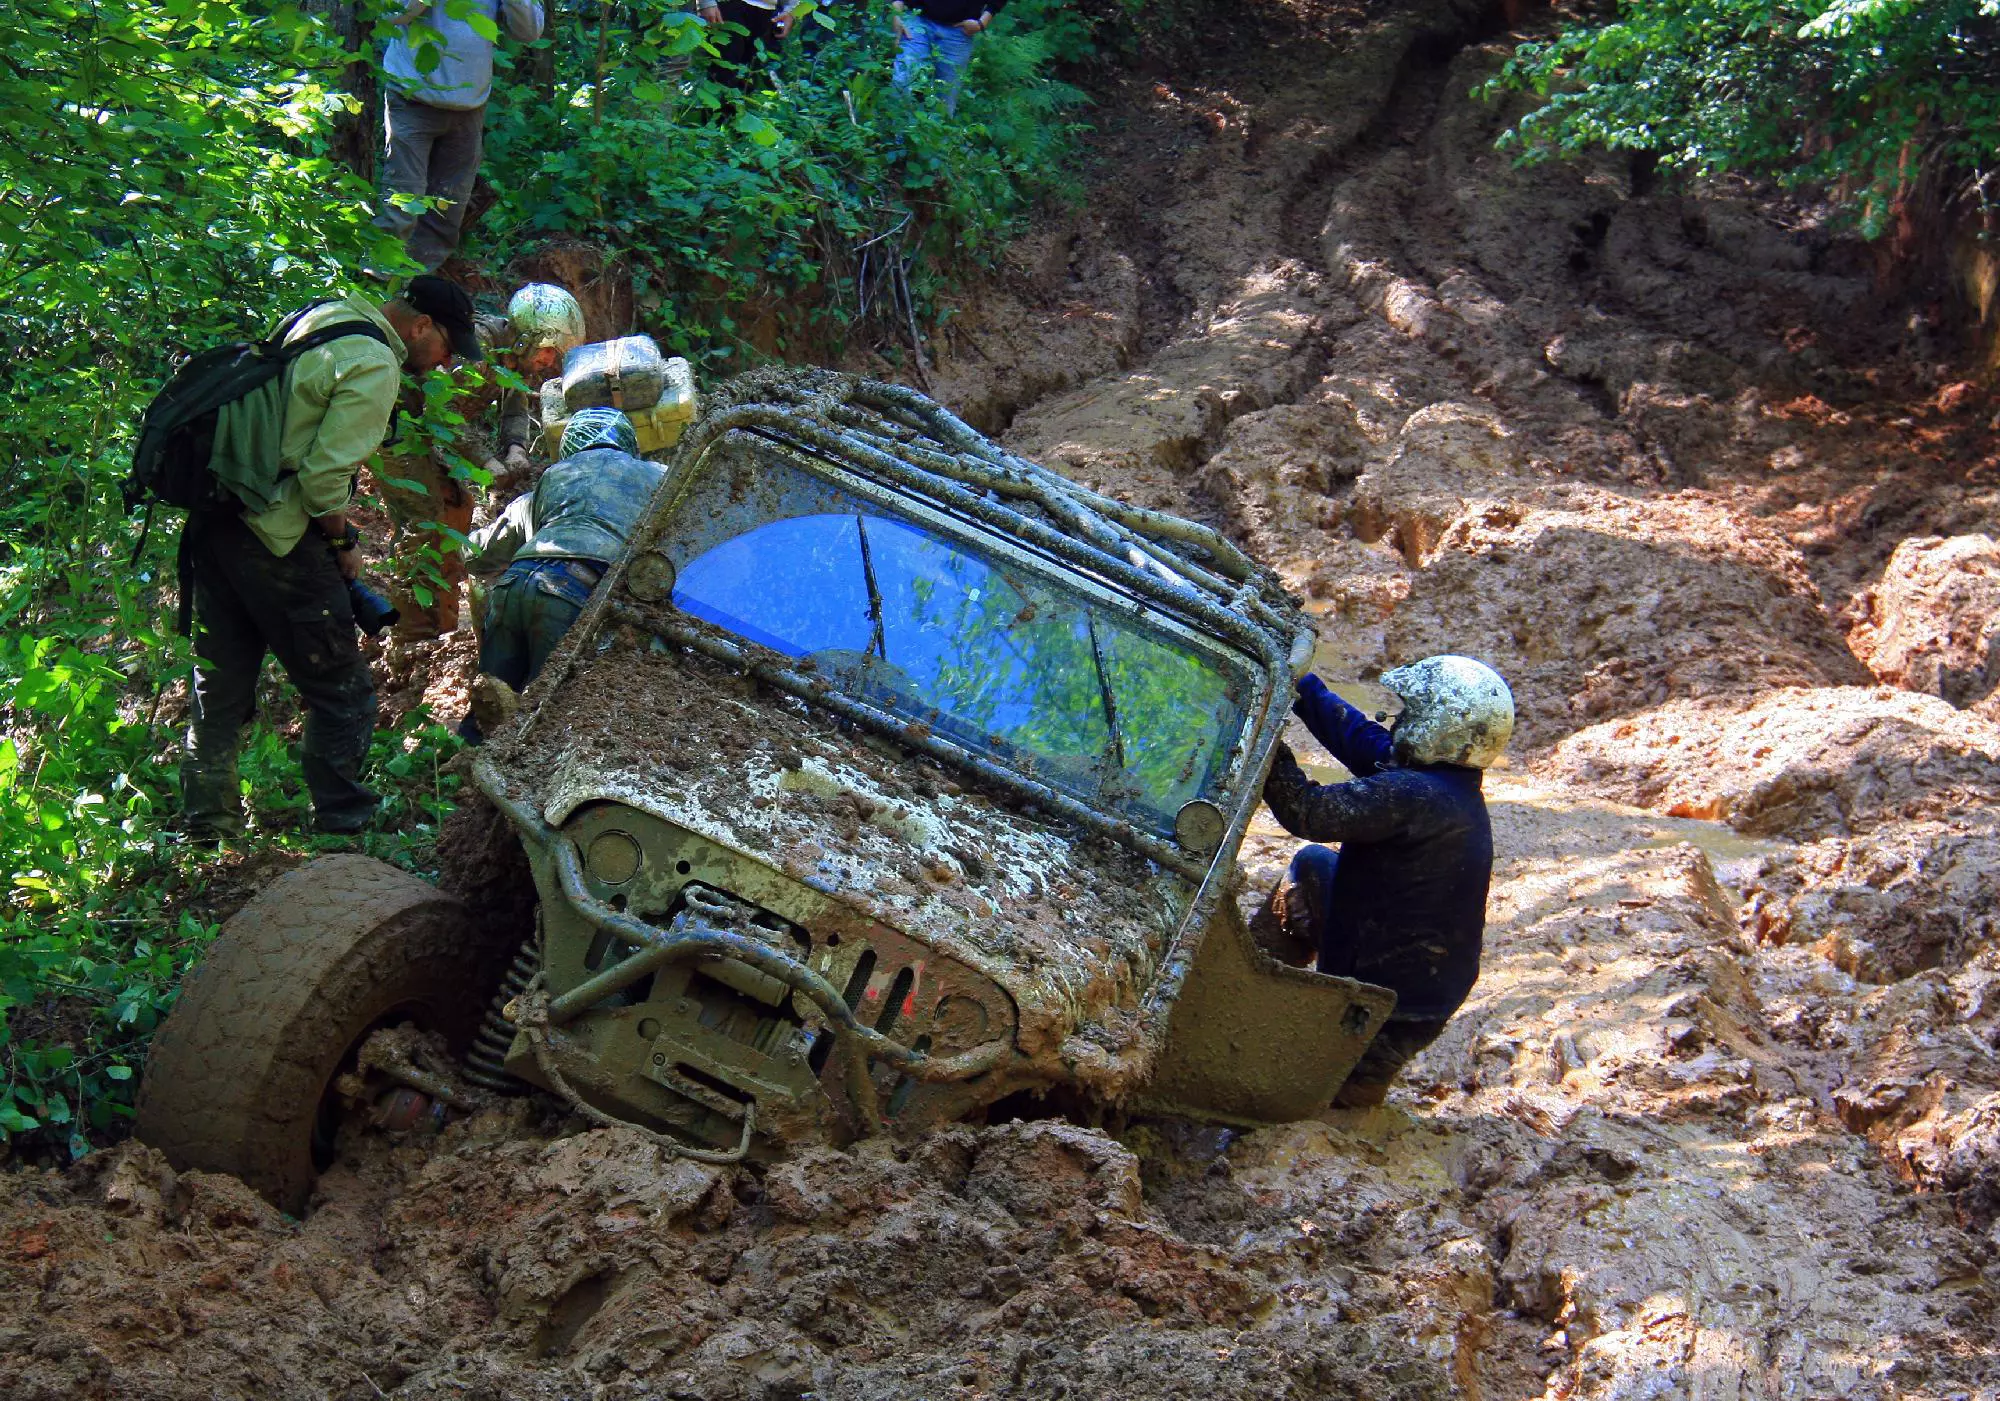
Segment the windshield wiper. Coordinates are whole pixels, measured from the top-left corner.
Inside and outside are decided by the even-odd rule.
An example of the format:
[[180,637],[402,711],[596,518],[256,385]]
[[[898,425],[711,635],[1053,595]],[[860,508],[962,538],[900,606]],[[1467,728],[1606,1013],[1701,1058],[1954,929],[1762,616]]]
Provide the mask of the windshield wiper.
[[1112,757],[1117,768],[1122,771],[1126,766],[1126,762],[1121,733],[1118,724],[1116,704],[1106,671],[1093,612],[1086,607],[1085,614],[1093,660],[1100,689],[1101,702],[1110,735]]
[[866,652],[886,662],[886,645],[883,603],[872,564],[872,555],[863,517],[857,514],[855,518],[860,542],[860,550],[868,599],[868,613],[871,623],[871,638]]

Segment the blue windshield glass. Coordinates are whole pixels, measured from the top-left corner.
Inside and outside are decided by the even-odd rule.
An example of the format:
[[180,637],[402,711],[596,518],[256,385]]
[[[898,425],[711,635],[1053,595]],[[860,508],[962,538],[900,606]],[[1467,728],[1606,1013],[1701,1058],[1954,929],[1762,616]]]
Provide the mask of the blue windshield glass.
[[1196,652],[1131,623],[1126,611],[1094,604],[1024,570],[1003,568],[959,542],[857,502],[853,509],[773,519],[707,548],[680,569],[673,598],[676,606],[833,679],[840,688],[1080,796],[1125,808],[1165,832],[1180,804],[1205,792],[1220,775],[1242,720],[1221,670]]

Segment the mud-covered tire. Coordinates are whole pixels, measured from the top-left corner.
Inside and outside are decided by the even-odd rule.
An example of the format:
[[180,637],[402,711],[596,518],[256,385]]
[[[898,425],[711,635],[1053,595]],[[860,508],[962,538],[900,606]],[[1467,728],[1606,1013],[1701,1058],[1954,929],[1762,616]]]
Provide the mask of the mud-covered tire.
[[345,855],[318,859],[275,881],[228,921],[203,963],[187,977],[178,1003],[155,1035],[138,1099],[136,1136],[164,1153],[175,1167],[237,1175],[283,1210],[298,1213],[315,1179],[313,1132],[329,1087],[358,1043],[376,1027],[408,1021],[445,1035],[461,1050],[478,1025],[508,949],[508,938],[482,933],[459,902],[415,877],[370,857]]

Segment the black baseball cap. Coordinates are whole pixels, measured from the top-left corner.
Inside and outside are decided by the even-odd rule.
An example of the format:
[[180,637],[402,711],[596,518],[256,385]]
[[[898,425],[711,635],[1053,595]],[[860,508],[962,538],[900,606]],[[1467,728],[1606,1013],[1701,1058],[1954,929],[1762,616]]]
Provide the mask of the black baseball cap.
[[429,317],[445,331],[457,359],[475,363],[483,358],[475,326],[473,302],[467,292],[455,283],[435,275],[425,274],[413,278],[404,289],[401,299],[415,311]]

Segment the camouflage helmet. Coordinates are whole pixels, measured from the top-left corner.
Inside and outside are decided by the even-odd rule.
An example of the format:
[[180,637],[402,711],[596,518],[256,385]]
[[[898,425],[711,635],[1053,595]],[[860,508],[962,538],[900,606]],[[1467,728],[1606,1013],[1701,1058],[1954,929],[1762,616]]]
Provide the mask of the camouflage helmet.
[[1512,696],[1503,678],[1489,666],[1467,657],[1440,654],[1384,673],[1379,683],[1403,699],[1404,708],[1394,725],[1393,736],[1397,757],[1407,763],[1444,763],[1484,769],[1496,762],[1512,733],[1516,719]]
[[586,334],[584,315],[578,302],[567,290],[553,284],[530,283],[518,290],[508,302],[507,316],[514,332],[516,347],[524,352],[548,346],[564,353],[583,342]]
[[638,454],[637,434],[629,418],[620,410],[604,407],[590,407],[579,410],[568,420],[561,439],[560,454],[566,458],[594,448],[614,448],[634,456]]

